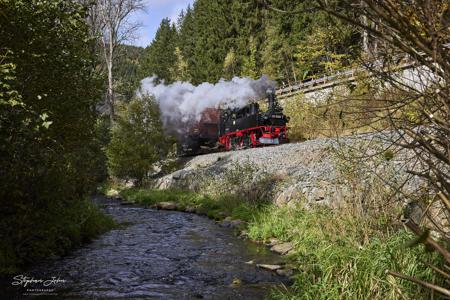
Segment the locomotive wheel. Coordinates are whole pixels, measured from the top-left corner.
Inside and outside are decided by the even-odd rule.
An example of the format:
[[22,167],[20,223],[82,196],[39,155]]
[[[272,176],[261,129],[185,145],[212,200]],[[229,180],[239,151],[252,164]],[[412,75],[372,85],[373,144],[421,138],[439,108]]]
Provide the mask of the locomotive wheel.
[[244,135],[242,139],[243,139],[243,143],[242,148],[245,149],[251,148],[251,141],[250,136],[246,134],[247,135]]
[[232,139],[231,137],[230,146],[231,150],[237,150],[242,149],[241,142],[241,138],[239,137],[233,137]]

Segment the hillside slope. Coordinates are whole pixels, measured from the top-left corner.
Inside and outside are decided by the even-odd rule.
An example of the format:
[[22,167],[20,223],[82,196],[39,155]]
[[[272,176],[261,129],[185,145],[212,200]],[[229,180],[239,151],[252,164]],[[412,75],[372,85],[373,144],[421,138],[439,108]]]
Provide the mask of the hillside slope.
[[[378,194],[399,189],[404,193],[410,194],[416,192],[423,184],[416,178],[410,176],[406,171],[407,167],[412,163],[407,153],[394,150],[383,150],[387,145],[381,135],[367,134],[337,139],[331,138],[317,139],[299,143],[293,143],[275,146],[209,154],[194,157],[187,162],[183,168],[161,178],[156,181],[155,187],[160,189],[175,188],[198,190],[206,179],[222,180],[227,170],[244,166],[248,166],[255,171],[254,178],[258,177],[258,173],[265,172],[273,175],[279,182],[274,200],[279,205],[301,201],[309,205],[316,203],[328,204],[332,206],[346,200],[350,201],[356,197],[369,197],[370,193]],[[341,152],[353,153],[350,161]],[[406,179],[409,179],[406,185],[402,186]],[[389,181],[391,185],[385,184],[385,179]],[[362,155],[363,159],[358,159],[357,155]],[[400,192],[396,197],[402,198]]]

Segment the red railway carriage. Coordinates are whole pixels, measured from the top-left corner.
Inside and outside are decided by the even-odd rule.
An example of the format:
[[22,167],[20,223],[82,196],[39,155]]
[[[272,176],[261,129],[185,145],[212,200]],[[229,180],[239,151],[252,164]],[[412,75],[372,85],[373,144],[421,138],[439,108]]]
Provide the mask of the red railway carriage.
[[202,113],[199,121],[193,125],[191,129],[190,128],[190,133],[194,134],[198,134],[201,138],[206,139],[217,139],[220,112],[219,109],[211,108],[206,108]]
[[212,152],[218,150],[218,130],[220,117],[220,113],[219,109],[211,108],[206,108],[202,113],[199,121],[193,124],[188,130],[187,134],[181,138],[180,144],[178,149],[179,155],[193,155]]

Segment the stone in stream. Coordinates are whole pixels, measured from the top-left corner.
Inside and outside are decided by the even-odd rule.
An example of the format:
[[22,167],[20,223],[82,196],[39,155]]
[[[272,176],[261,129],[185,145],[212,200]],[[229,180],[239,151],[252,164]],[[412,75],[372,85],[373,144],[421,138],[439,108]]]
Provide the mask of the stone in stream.
[[275,238],[270,238],[269,241],[268,245],[271,246],[272,246],[283,243],[283,242]]
[[282,268],[282,266],[280,265],[263,264],[257,264],[257,267],[273,271],[275,271]]
[[232,219],[231,217],[226,217],[225,219],[219,222],[219,226],[224,227],[231,227],[231,223]]
[[219,226],[224,227],[230,228],[234,228],[242,225],[243,223],[244,225],[244,221],[240,220],[241,219],[236,219],[234,220],[230,217],[226,217],[225,219],[220,222],[219,221]]
[[293,269],[289,268],[284,268],[286,269],[278,269],[277,268],[276,273],[281,276],[289,277],[293,275]]
[[235,219],[237,220],[232,220],[230,223],[230,224],[232,228],[237,227],[245,223],[243,222],[245,221],[243,221],[239,219]]
[[225,227],[227,228],[231,227],[231,222],[227,220],[223,220],[221,221],[217,224],[221,227]]
[[286,243],[277,244],[273,246],[272,246],[270,250],[278,253],[282,255],[286,254],[293,249],[293,244],[289,242],[284,242]]
[[186,206],[185,210],[183,211],[190,213],[194,213],[196,210],[196,208],[192,206]]
[[159,209],[168,210],[176,210],[177,208],[177,207],[176,203],[172,202],[159,202],[157,205],[157,206]]

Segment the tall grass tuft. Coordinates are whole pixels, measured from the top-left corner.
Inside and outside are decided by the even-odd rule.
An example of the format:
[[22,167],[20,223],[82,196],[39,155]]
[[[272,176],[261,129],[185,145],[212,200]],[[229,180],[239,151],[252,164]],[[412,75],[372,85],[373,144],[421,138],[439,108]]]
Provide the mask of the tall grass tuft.
[[374,231],[369,234],[370,238],[366,238],[366,228],[364,219],[347,217],[325,208],[317,208],[311,211],[307,211],[301,208],[283,208],[267,207],[254,216],[248,227],[248,234],[252,239],[265,240],[274,237],[284,241],[291,241],[294,245],[294,252],[289,255],[293,264],[298,267],[295,277],[295,282],[291,290],[278,290],[273,292],[272,297],[276,299],[418,299],[428,297],[428,291],[407,282],[401,282],[385,274],[385,270],[389,269],[402,270],[406,274],[428,280],[432,280],[432,273],[422,265],[419,260],[423,255],[421,249],[410,249],[405,246],[411,240],[412,235],[403,229],[392,233],[380,231]]

